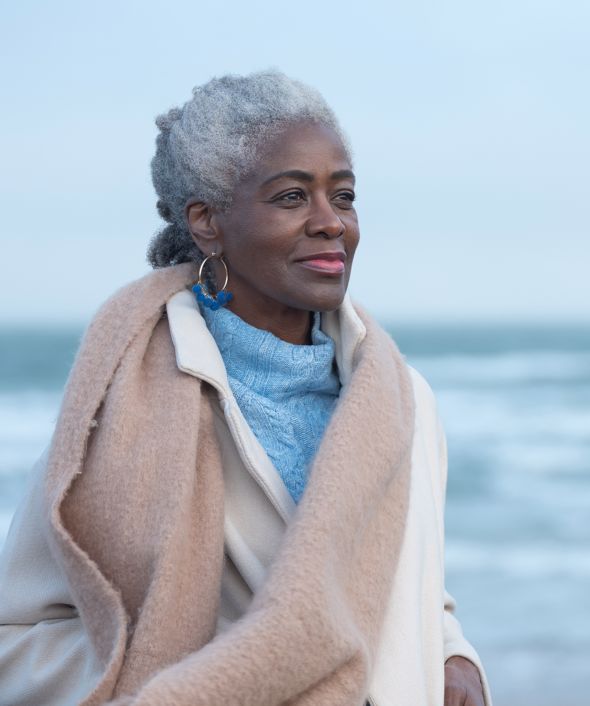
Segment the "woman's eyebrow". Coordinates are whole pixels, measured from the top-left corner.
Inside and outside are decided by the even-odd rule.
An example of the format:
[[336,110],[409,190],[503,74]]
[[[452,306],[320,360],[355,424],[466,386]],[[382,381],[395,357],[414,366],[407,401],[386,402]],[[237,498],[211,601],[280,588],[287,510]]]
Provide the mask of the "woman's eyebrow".
[[[293,169],[295,170],[289,170],[283,171],[271,176],[262,183],[262,187],[274,181],[285,177],[307,182],[313,182],[314,178],[313,174],[300,170]],[[333,180],[337,180],[349,178],[355,181],[354,173],[350,170],[346,169],[344,170],[340,170],[333,173],[330,178]]]
[[278,173],[270,177],[263,182],[262,185],[263,187],[273,181],[277,180],[281,178],[286,177],[306,182],[312,182],[314,179],[313,175],[307,172],[300,170],[287,170]]
[[334,180],[351,179],[354,184],[355,180],[355,176],[352,170],[346,169],[333,172],[330,179]]

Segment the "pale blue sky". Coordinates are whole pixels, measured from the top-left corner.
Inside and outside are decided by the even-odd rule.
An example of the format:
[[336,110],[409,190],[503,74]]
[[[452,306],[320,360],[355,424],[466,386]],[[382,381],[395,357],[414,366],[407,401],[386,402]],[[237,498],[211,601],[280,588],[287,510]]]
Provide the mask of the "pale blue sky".
[[319,88],[337,112],[355,150],[362,238],[353,274],[351,293],[379,316],[408,320],[588,319],[590,296],[590,91],[590,2],[582,1],[475,0],[335,3],[187,2],[77,2],[54,1],[5,3],[0,20],[0,59],[4,105],[1,117],[1,237],[0,321],[87,321],[99,303],[121,284],[147,271],[144,247],[159,225],[148,171],[155,135],[154,116],[188,99],[192,86],[225,72],[243,73],[273,65]]

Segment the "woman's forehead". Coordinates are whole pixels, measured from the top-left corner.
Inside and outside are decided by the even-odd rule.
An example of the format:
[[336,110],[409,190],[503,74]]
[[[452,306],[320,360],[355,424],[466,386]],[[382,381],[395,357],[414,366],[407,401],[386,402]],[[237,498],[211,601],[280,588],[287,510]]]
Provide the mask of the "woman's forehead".
[[259,154],[256,173],[264,181],[268,181],[272,173],[279,174],[285,172],[296,171],[310,173],[319,170],[333,172],[343,172],[347,171],[351,174],[351,165],[348,153],[339,135],[330,127],[317,123],[297,123],[286,128],[269,140]]

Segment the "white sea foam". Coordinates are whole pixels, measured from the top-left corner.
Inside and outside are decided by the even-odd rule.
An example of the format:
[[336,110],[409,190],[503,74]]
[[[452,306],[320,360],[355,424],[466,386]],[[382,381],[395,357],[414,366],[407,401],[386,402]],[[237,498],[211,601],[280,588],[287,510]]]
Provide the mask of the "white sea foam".
[[576,580],[582,579],[586,580],[590,579],[590,553],[586,547],[567,546],[559,542],[495,544],[456,539],[446,541],[445,564],[448,571],[455,572],[487,573],[502,574],[539,581],[546,580],[552,577],[561,577]]
[[458,438],[465,437],[476,443],[482,438],[511,439],[527,439],[534,442],[549,438],[560,438],[578,442],[590,442],[590,385],[584,389],[578,388],[574,397],[564,394],[563,390],[523,393],[519,391],[460,389],[447,389],[437,390],[438,405],[447,432]]
[[515,384],[544,382],[565,383],[581,379],[590,379],[590,352],[517,351],[490,355],[469,355],[459,354],[435,356],[411,356],[409,362],[428,377],[434,384],[449,386],[484,386],[492,384]]
[[564,440],[555,441],[540,439],[521,440],[517,439],[504,441],[500,440],[493,445],[492,453],[497,460],[497,464],[499,468],[505,467],[507,463],[513,468],[517,463],[520,471],[527,474],[572,475],[590,475],[590,444],[576,445]]
[[60,397],[59,393],[26,391],[26,392],[0,393],[0,474],[11,474],[27,470],[38,457],[51,437],[59,407]]

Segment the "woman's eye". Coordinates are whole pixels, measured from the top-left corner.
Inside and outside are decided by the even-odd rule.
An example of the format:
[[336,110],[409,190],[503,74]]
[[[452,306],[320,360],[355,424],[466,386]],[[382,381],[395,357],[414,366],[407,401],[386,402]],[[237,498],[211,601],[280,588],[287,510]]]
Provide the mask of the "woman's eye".
[[335,200],[339,203],[340,206],[351,208],[356,198],[355,192],[347,191],[345,192],[340,192],[335,196]]
[[305,195],[301,190],[296,190],[287,192],[276,197],[275,201],[290,203],[298,203],[305,199]]

